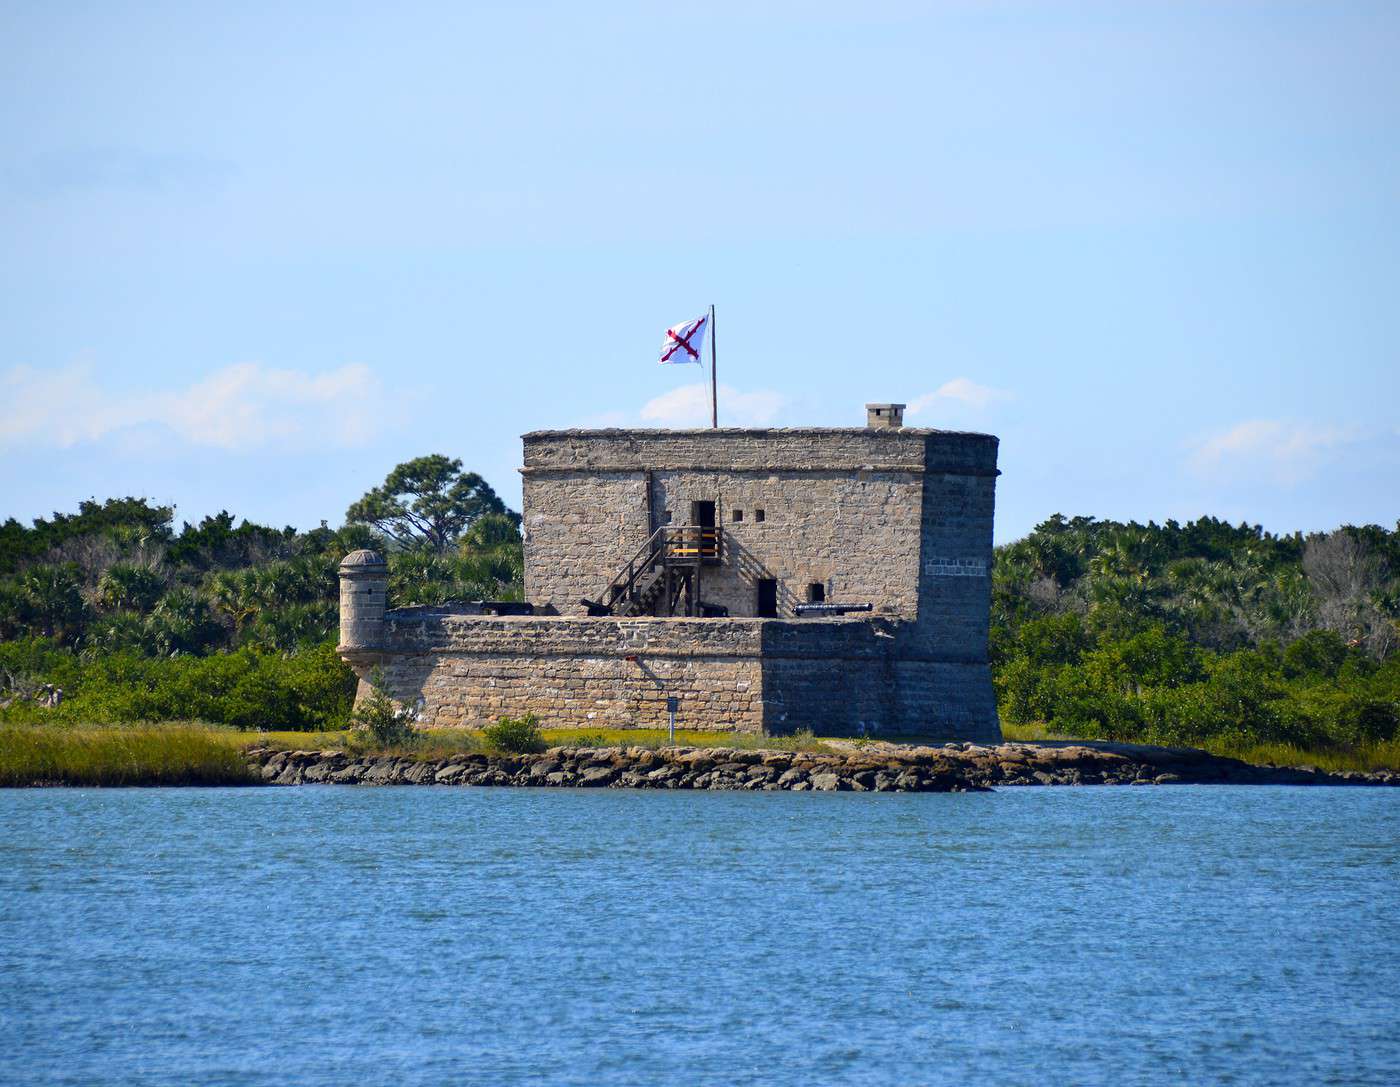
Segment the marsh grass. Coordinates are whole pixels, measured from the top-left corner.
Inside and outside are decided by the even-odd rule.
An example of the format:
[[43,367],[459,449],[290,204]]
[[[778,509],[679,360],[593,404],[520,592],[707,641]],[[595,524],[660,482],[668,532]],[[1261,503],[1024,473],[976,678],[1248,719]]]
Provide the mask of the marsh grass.
[[215,785],[251,784],[257,779],[241,753],[243,745],[229,740],[237,734],[199,726],[135,726],[123,728],[0,727],[0,787],[19,787],[39,785],[94,786]]
[[1400,770],[1400,739],[1348,748],[1307,749],[1285,744],[1233,745],[1221,742],[1210,744],[1208,751],[1258,765],[1294,766],[1312,766],[1328,772],[1359,771]]
[[[1213,754],[1237,759],[1251,764],[1300,767],[1311,766],[1330,772],[1400,770],[1400,740],[1344,747],[1305,748],[1287,744],[1249,744],[1233,743],[1222,738],[1212,740],[1200,746]],[[1003,722],[1002,729],[1005,740],[1020,742],[1054,741],[1093,742],[1051,732],[1041,723],[1014,725]]]
[[[410,743],[386,746],[377,745],[364,731],[306,733],[296,732],[234,733],[229,735],[243,737],[246,745],[257,744],[285,749],[343,750],[355,754],[397,754],[405,757],[436,760],[462,753],[501,751],[480,731],[468,729],[419,730]],[[668,745],[667,730],[625,729],[541,729],[540,734],[547,747],[636,747],[659,748]],[[767,737],[748,734],[677,730],[675,739],[678,746],[800,751],[825,751],[822,741],[806,731],[782,737]]]
[[[498,751],[477,730],[421,730],[408,743],[379,746],[365,730],[252,732],[224,729],[195,722],[107,727],[0,726],[0,787],[43,785],[98,786],[231,785],[255,783],[257,777],[248,767],[242,752],[254,746],[288,749],[339,750],[355,755],[386,754],[438,762],[456,755]],[[1284,745],[1233,746],[1216,742],[1206,749],[1258,765],[1314,766],[1327,771],[1400,769],[1400,741],[1346,749],[1305,749]],[[668,740],[665,730],[544,729],[541,736],[550,747],[665,747]],[[806,732],[781,738],[728,733],[677,731],[676,743],[683,746],[823,752],[824,741]],[[1073,740],[1037,725],[1003,726],[1005,738],[1012,741]]]

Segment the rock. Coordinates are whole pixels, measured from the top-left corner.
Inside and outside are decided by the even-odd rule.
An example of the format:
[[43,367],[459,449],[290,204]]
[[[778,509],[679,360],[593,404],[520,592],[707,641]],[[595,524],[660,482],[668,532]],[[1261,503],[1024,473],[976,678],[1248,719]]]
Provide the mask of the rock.
[[356,784],[527,785],[734,790],[851,791],[975,791],[990,785],[1275,783],[1376,786],[1400,784],[1400,775],[1389,771],[1328,773],[1312,767],[1255,766],[1193,749],[1170,749],[1128,744],[1043,747],[1032,744],[1004,744],[997,746],[904,747],[891,743],[852,744],[836,740],[837,754],[721,748],[652,749],[636,747],[556,748],[539,755],[512,756],[469,752],[433,762],[386,755],[355,758],[340,750],[277,750],[261,745],[244,750],[250,767],[264,783],[279,785],[311,783]]

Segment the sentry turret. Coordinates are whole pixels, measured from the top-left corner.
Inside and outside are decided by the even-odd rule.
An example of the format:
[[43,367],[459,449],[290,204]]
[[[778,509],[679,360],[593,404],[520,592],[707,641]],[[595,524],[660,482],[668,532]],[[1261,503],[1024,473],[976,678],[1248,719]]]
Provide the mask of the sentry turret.
[[340,585],[340,632],[338,652],[344,655],[379,649],[383,646],[387,587],[387,563],[379,552],[369,549],[360,549],[347,554],[339,565]]

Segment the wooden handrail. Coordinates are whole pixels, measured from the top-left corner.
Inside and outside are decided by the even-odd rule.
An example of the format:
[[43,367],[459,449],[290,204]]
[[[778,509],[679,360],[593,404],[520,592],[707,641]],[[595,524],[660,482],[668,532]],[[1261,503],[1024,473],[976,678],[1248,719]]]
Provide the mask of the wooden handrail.
[[687,560],[721,559],[723,531],[719,526],[664,525],[657,528],[642,544],[606,587],[601,600],[606,607],[611,608],[624,598],[635,599],[635,584],[643,574],[655,567],[658,561],[667,565],[672,558]]

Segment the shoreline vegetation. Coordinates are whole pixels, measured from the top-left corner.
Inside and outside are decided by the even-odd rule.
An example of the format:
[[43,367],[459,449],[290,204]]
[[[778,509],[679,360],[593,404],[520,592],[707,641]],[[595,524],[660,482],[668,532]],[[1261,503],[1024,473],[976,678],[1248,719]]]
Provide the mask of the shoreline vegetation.
[[[714,767],[695,769],[708,751],[725,764],[807,766],[807,777],[789,779],[784,788],[823,772],[837,774],[836,790],[853,790],[857,773],[888,774],[882,788],[889,791],[963,791],[1001,785],[1213,782],[1218,783],[1400,784],[1400,745],[1393,743],[1352,753],[1346,758],[1319,759],[1293,749],[1209,750],[1081,741],[1045,735],[1044,730],[1012,729],[1003,745],[924,745],[865,738],[772,737],[678,731],[674,748],[663,730],[539,730],[537,747],[510,751],[471,729],[419,733],[407,742],[380,744],[361,729],[326,732],[246,732],[186,723],[112,728],[0,727],[0,787],[85,786],[195,786],[321,783],[527,785],[583,784],[583,772],[613,766],[614,775],[597,775],[586,784],[653,786],[657,783],[626,776],[645,766],[647,773],[684,756],[689,774],[663,779],[660,788],[744,788],[752,778],[694,781]],[[942,768],[919,783],[919,768],[933,761]],[[912,769],[916,776],[896,786],[902,772]],[[532,767],[560,765],[532,775]]]
[[[0,525],[0,728],[8,738],[0,766],[66,766],[68,778],[102,782],[236,777],[218,747],[249,747],[263,729],[300,733],[294,746],[350,750],[355,677],[336,654],[338,562],[347,551],[369,546],[387,553],[390,605],[522,597],[523,556],[518,519],[478,476],[443,456],[406,462],[347,510],[346,525],[303,532],[239,522],[227,511],[176,530],[172,508],[136,498],[81,502],[76,513]],[[1278,535],[1212,518],[1146,525],[1055,515],[1021,540],[996,548],[991,584],[990,657],[1004,735],[1012,741],[1101,741],[1195,748],[1256,764],[1307,765],[1338,772],[1400,770],[1400,527],[1346,526],[1325,533]],[[490,741],[473,733],[417,736],[410,758],[490,750]],[[659,734],[604,731],[583,741],[560,734],[549,742],[588,746],[654,744]],[[683,742],[748,748],[754,738],[687,736]]]

